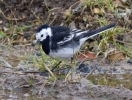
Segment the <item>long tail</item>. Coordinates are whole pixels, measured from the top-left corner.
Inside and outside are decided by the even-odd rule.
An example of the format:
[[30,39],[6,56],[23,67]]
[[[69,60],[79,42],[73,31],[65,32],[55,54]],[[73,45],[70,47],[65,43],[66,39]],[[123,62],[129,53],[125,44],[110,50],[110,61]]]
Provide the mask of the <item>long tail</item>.
[[[76,32],[76,34],[79,34],[74,37],[71,40],[67,41],[65,43],[66,44],[73,41],[80,41],[80,45],[82,45],[87,39],[89,39],[89,38],[93,37],[101,33],[104,32],[115,27],[116,25],[115,23],[113,23],[106,26],[100,28],[92,31],[85,30],[85,31],[80,31],[79,30]],[[63,45],[64,43],[62,44]],[[75,33],[75,32],[74,33]]]
[[117,24],[114,23],[110,24],[106,26],[100,28],[92,31],[88,31],[86,34],[82,34],[85,35],[82,37],[90,37],[88,38],[94,37],[94,36],[106,31],[115,27],[116,25]]
[[114,23],[112,24],[110,24],[108,25],[95,30],[91,31],[84,32],[84,33],[74,38],[74,41],[76,41],[80,40],[80,45],[81,45],[87,40],[90,38],[95,36],[110,29],[115,27],[117,25]]

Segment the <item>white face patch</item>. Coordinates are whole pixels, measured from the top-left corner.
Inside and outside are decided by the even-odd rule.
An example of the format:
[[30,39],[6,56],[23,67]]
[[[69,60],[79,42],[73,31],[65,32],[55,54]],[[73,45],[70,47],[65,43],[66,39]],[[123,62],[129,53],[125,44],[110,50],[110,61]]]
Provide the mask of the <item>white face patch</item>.
[[50,27],[46,29],[43,29],[39,32],[36,33],[36,39],[41,41],[45,40],[47,36],[51,36],[50,37],[52,36],[51,28]]

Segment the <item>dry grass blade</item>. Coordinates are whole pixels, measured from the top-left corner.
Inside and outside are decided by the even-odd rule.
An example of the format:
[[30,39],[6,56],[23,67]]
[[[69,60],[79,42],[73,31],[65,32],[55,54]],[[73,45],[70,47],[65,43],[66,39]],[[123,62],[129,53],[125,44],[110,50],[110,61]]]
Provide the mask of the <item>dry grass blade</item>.
[[12,73],[12,72],[8,74],[4,80],[0,83],[0,88],[2,86],[7,79]]
[[68,77],[72,74],[71,69],[67,75],[66,74],[65,81],[67,81]]
[[19,20],[23,20],[27,17],[21,18],[12,18],[6,17],[2,10],[0,8],[0,12],[5,19],[10,20],[14,20],[15,21]]
[[115,41],[126,44],[132,46],[132,43],[129,43],[122,41],[116,39]]
[[97,66],[95,66],[95,67],[85,78],[87,79],[97,68]]
[[39,92],[39,94],[41,94],[43,89],[45,85],[48,81],[47,81],[45,82],[44,82],[42,87]]
[[33,2],[33,0],[31,0],[29,7],[30,8]]
[[49,68],[47,66],[45,63],[43,63],[45,67],[51,75],[52,76],[55,78],[56,78]]

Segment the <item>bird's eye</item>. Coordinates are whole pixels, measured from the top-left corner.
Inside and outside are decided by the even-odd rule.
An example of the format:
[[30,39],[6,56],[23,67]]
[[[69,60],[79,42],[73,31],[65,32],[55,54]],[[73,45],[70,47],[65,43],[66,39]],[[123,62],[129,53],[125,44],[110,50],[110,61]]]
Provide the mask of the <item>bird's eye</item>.
[[43,34],[40,36],[43,37]]

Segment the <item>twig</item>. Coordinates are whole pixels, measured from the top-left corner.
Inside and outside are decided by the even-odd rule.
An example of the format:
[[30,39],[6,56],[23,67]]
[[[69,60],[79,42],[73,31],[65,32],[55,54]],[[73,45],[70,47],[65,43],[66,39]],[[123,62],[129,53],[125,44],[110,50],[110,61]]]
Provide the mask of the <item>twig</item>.
[[[12,10],[11,11],[12,15],[13,13],[14,18],[16,19],[16,17]],[[16,25],[18,25],[17,20],[14,21],[16,22]]]
[[61,63],[63,61],[59,61],[56,65],[56,66],[53,67],[51,71],[53,72]]
[[48,81],[47,81],[45,82],[44,82],[42,87],[39,92],[40,95],[45,85]]
[[97,66],[95,66],[95,67],[85,78],[87,79],[97,68]]
[[65,82],[71,74],[72,74],[71,69],[70,70],[66,76],[65,79]]
[[47,66],[45,63],[43,63],[45,67],[51,75],[51,76],[55,77],[53,73],[51,71]]
[[37,15],[35,15],[35,14],[32,10],[28,10],[31,11],[32,14],[37,18],[40,23],[42,23]]
[[50,11],[56,10],[57,8],[57,10],[61,9],[61,7],[58,7],[50,9]]
[[10,18],[6,17],[2,10],[0,10],[0,12],[5,19],[9,20],[13,20],[17,21],[18,20],[22,20],[26,18],[27,17],[23,18],[18,18],[20,19],[14,18]]
[[31,0],[29,7],[30,8],[33,2],[33,0]]
[[79,51],[79,53],[86,57],[87,59],[88,57],[88,56]]
[[132,47],[132,43],[129,43],[122,41],[116,39],[115,41],[122,43],[129,45],[131,45]]
[[24,73],[19,71],[19,72],[7,71],[3,71],[5,72],[0,72],[1,73],[7,73],[18,74],[24,74]]
[[[72,74],[71,69],[68,74],[66,75],[65,82],[67,78]],[[76,67],[78,68],[87,58],[86,58]]]
[[39,73],[39,71],[26,71],[23,73]]
[[87,58],[84,58],[86,59],[82,59],[84,60],[80,63],[79,64],[77,67],[78,68]]
[[[12,43],[21,43],[25,44],[33,42],[31,41],[33,40],[26,41],[22,41],[16,40],[18,41],[12,41]],[[30,43],[30,45],[31,45],[31,44]]]
[[[45,83],[44,81],[42,88],[40,89],[39,93],[40,95],[43,89],[46,84],[47,82],[48,84],[48,79]],[[53,87],[54,87],[57,80],[54,80],[53,85],[51,88],[53,89]]]
[[55,21],[57,17],[55,15],[55,17],[51,22],[49,25],[50,25]]
[[0,84],[1,87],[7,79],[12,73],[13,72],[9,73],[6,77]]

